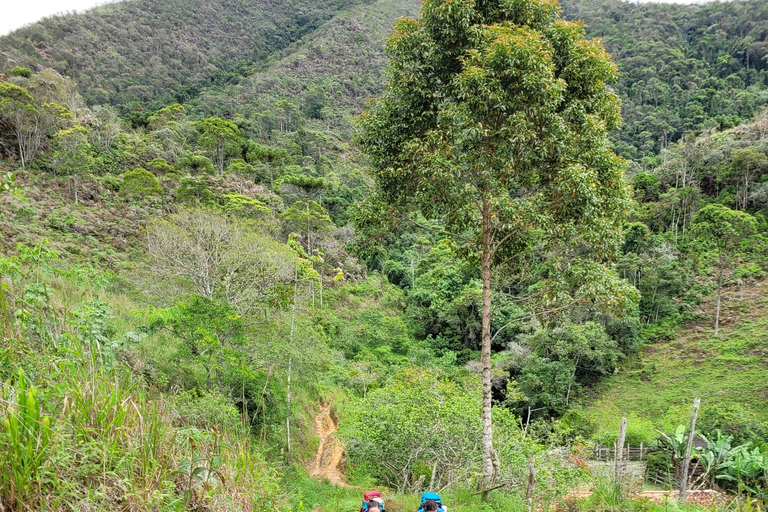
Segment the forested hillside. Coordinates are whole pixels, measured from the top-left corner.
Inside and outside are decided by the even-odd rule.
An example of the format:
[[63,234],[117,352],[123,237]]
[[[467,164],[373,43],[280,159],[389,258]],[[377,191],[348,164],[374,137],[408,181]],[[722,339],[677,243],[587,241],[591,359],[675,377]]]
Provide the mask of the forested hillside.
[[[620,417],[630,417],[629,443],[653,445],[689,418],[692,398],[702,398],[698,432],[719,448],[695,452],[710,465],[696,483],[756,501],[768,498],[768,420],[764,408],[766,369],[765,279],[768,261],[768,5],[760,0],[694,5],[641,4],[612,0],[562,0],[560,19],[548,0],[493,1],[429,0],[157,1],[126,0],[78,14],[49,18],[0,38],[0,381],[0,468],[0,510],[350,510],[360,508],[360,492],[311,479],[329,459],[323,447],[345,443],[344,457],[331,468],[344,484],[392,490],[391,512],[418,508],[418,493],[437,489],[460,511],[546,508],[569,491],[590,486],[595,498],[574,507],[634,511],[637,482],[611,481],[587,470],[588,446],[615,443]],[[489,174],[473,174],[482,164],[497,167],[487,218],[473,211],[472,192]],[[660,443],[655,463],[676,479],[680,443]],[[495,228],[496,257],[484,261],[474,235],[484,222]],[[493,422],[493,442],[484,445],[483,393]],[[525,490],[529,459],[536,461],[536,487],[529,503]]]
[[84,100],[90,104],[109,103],[126,107],[134,102],[157,106],[194,99],[205,86],[236,82],[255,67],[259,67],[273,55],[329,20],[340,10],[360,2],[355,0],[303,1],[212,2],[205,0],[194,2],[166,0],[159,2],[149,0],[104,5],[77,15],[53,16],[3,37],[1,66],[42,66],[54,69],[76,80]]
[[622,110],[625,126],[615,134],[617,152],[646,167],[658,164],[654,156],[688,132],[698,132],[708,127],[726,129],[751,119],[754,113],[768,104],[766,89],[768,82],[768,5],[761,1],[713,2],[690,6],[667,4],[628,3],[620,0],[584,0],[563,3],[566,18],[583,20],[590,35],[604,39],[607,50],[615,56],[621,75],[616,88],[622,96]]

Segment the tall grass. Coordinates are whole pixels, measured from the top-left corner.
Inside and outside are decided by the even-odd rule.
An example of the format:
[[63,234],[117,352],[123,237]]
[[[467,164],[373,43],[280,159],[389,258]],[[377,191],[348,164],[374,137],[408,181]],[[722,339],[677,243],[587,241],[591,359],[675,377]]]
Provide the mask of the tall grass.
[[[182,409],[184,416],[176,409],[174,396],[152,387],[142,375],[119,363],[123,333],[130,328],[125,316],[115,323],[109,306],[99,298],[104,295],[83,290],[63,276],[37,273],[27,281],[21,272],[15,282],[5,281],[3,327],[0,337],[0,510],[17,512],[38,510],[119,511],[225,510],[268,511],[285,509],[287,500],[279,484],[279,473],[267,462],[237,422],[220,422],[219,418],[238,413],[226,400],[219,407],[228,411],[199,422],[199,415],[209,414],[209,409],[197,411],[193,400]],[[186,461],[193,469],[207,462],[205,478],[190,481],[181,474]],[[41,279],[47,293],[30,297],[28,285]]]

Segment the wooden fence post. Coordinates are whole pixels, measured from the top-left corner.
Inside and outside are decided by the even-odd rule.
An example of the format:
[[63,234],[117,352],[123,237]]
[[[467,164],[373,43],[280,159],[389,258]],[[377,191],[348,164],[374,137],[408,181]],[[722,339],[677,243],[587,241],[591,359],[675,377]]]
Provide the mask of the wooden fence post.
[[528,512],[532,512],[533,504],[533,498],[535,483],[535,457],[530,457],[528,465],[528,483],[527,487],[526,496],[527,508]]
[[684,501],[687,485],[688,475],[690,463],[690,459],[695,431],[696,420],[700,404],[700,399],[696,398],[693,404],[693,408],[690,426],[683,463],[680,487],[679,499]]
[[618,440],[616,444],[615,457],[615,481],[616,483],[620,482],[622,470],[623,449],[625,441],[627,424],[627,419],[624,417],[622,417],[620,427]]

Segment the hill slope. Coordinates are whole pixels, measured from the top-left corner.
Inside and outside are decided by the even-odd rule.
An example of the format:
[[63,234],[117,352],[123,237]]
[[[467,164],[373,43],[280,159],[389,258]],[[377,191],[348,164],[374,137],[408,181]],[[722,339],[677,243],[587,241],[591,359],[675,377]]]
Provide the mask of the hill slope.
[[632,430],[640,437],[645,434],[646,439],[655,437],[655,428],[672,432],[677,425],[689,423],[693,398],[700,397],[702,401],[701,425],[716,425],[738,434],[750,435],[745,430],[760,429],[759,423],[768,422],[768,410],[765,406],[768,395],[768,283],[764,281],[729,288],[723,291],[723,306],[719,337],[713,337],[712,321],[714,306],[712,302],[704,304],[703,318],[685,326],[675,338],[649,345],[637,356],[627,361],[619,373],[604,382],[586,411],[587,415],[596,422],[600,431],[607,435],[617,431],[620,418],[627,415]]
[[261,63],[271,55],[320,26],[340,10],[360,2],[357,0],[260,0],[244,2],[239,0],[128,0],[99,7],[80,14],[50,17],[0,38],[0,66],[4,69],[15,66],[50,67],[75,79],[86,102],[90,104],[108,103],[122,105],[134,100],[159,105],[180,101],[184,102],[196,96],[204,86],[218,85],[239,79],[247,66]]
[[[314,89],[311,106],[302,95],[302,116],[319,118],[322,107],[328,107],[325,117],[344,117],[344,109],[353,103],[356,113],[379,83],[384,60],[382,40],[398,15],[416,15],[420,3],[415,0],[378,1],[346,0],[239,1],[231,0],[162,1],[129,0],[76,15],[49,18],[0,39],[0,71],[14,66],[51,67],[75,79],[87,104],[109,103],[124,106],[124,112],[141,104],[154,109],[172,102],[194,102],[202,105],[198,112],[218,111],[218,115],[244,114],[249,121],[269,108],[274,116],[281,114],[271,101],[297,90],[296,80],[309,79],[301,87]],[[760,0],[694,5],[631,4],[620,0],[562,0],[564,18],[584,20],[588,36],[602,38],[618,64],[622,76],[616,88],[622,97],[625,125],[613,135],[619,153],[643,166],[655,165],[658,152],[690,131],[700,131],[708,126],[727,128],[749,119],[768,102],[768,4]],[[331,25],[322,34],[312,35],[327,24]]]

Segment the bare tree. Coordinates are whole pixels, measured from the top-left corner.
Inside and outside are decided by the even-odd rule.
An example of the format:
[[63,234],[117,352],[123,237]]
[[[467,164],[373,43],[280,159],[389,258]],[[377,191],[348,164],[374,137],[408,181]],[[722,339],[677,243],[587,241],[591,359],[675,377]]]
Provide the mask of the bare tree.
[[205,210],[183,210],[165,219],[153,221],[148,228],[148,250],[157,263],[156,270],[159,277],[179,278],[201,296],[227,301],[242,317],[257,310],[268,311],[270,303],[279,300],[278,291],[281,285],[288,284],[294,275],[295,259],[287,248],[245,222]]

